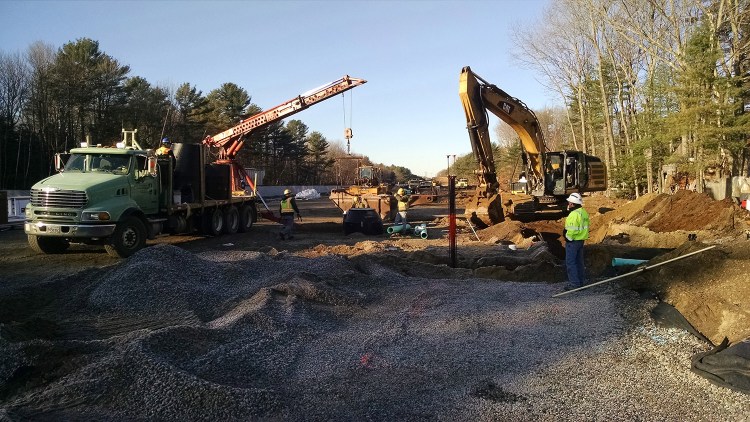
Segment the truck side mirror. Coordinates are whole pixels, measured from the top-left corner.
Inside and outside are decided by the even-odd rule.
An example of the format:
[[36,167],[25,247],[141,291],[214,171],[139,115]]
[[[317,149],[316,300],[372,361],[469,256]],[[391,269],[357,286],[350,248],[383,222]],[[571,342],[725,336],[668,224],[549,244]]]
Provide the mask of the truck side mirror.
[[62,172],[68,159],[69,159],[70,155],[69,153],[56,153],[54,157],[54,160],[55,168],[58,172]]

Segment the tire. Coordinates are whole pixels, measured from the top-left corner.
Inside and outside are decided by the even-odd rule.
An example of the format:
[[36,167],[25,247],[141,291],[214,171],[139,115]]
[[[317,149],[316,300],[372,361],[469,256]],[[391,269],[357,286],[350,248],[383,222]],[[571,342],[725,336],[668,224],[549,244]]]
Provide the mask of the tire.
[[47,254],[57,254],[62,253],[69,248],[69,243],[65,238],[39,236],[35,235],[28,235],[28,242],[32,250],[38,253]]
[[218,236],[223,233],[224,225],[224,221],[223,214],[222,210],[218,208],[213,208],[215,209],[207,210],[203,217],[203,222],[204,234],[214,236]]
[[112,236],[105,245],[105,249],[110,256],[118,258],[126,258],[132,255],[139,250],[146,246],[146,229],[142,221],[135,216],[131,216],[122,222],[118,224]]
[[240,220],[239,213],[238,209],[234,206],[229,206],[223,211],[224,226],[223,230],[225,234],[233,234],[237,233],[240,225]]
[[252,227],[256,217],[255,213],[256,213],[255,207],[250,205],[244,205],[239,208],[239,223],[238,232],[243,233],[248,232]]

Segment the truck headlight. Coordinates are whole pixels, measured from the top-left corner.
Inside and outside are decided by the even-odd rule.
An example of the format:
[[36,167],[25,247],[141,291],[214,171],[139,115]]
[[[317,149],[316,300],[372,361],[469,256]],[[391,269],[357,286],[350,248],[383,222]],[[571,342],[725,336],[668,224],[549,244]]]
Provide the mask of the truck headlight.
[[98,211],[96,212],[82,212],[82,220],[95,221],[110,221],[110,214],[105,211]]

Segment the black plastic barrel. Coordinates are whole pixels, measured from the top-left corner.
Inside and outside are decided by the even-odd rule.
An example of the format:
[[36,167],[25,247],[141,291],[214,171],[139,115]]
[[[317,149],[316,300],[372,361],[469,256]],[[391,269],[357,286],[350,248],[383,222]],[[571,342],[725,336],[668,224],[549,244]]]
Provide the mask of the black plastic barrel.
[[[183,202],[201,202],[202,194],[200,191],[201,185],[200,175],[201,175],[201,144],[175,143],[173,149],[176,161],[174,172],[174,181],[173,186],[174,190],[182,193]],[[190,201],[185,199],[193,199]]]
[[379,235],[383,233],[383,223],[381,218],[377,212],[372,208],[351,208],[346,213],[343,219],[344,233],[347,235],[356,232],[361,232],[367,235]]

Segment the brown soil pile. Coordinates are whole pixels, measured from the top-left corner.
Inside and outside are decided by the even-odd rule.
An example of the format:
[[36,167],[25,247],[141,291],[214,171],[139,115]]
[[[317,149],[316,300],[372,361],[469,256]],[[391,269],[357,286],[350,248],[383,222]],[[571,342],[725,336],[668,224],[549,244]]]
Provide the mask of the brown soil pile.
[[[680,260],[672,262],[644,272],[638,277],[628,281],[629,287],[647,289],[656,293],[661,299],[675,307],[695,328],[715,344],[719,344],[725,336],[733,343],[750,338],[750,285],[747,281],[750,273],[750,241],[745,240],[719,246]],[[708,245],[695,242],[686,242],[678,248],[647,262],[649,266],[708,247]]]
[[704,194],[688,191],[679,191],[673,195],[661,194],[649,194],[607,212],[592,216],[592,233],[589,241],[595,243],[607,241],[630,244],[634,246],[675,248],[688,239],[688,234],[694,234],[698,240],[711,241],[742,236],[749,227],[747,211],[740,208],[730,200],[716,201]]
[[[663,194],[651,194],[645,195],[634,201],[624,202],[597,195],[586,197],[585,206],[591,217],[591,235],[588,244],[604,242],[627,244],[633,246],[675,248],[684,242],[689,234],[695,234],[699,240],[713,240],[742,236],[750,227],[748,223],[749,213],[738,206],[729,199],[722,201],[715,201],[705,194],[682,190],[673,195]],[[564,218],[556,220],[543,220],[528,222],[512,220],[478,231],[482,240],[498,243],[513,243],[526,248],[535,240],[541,237],[548,241],[552,234],[560,235],[564,225]]]

